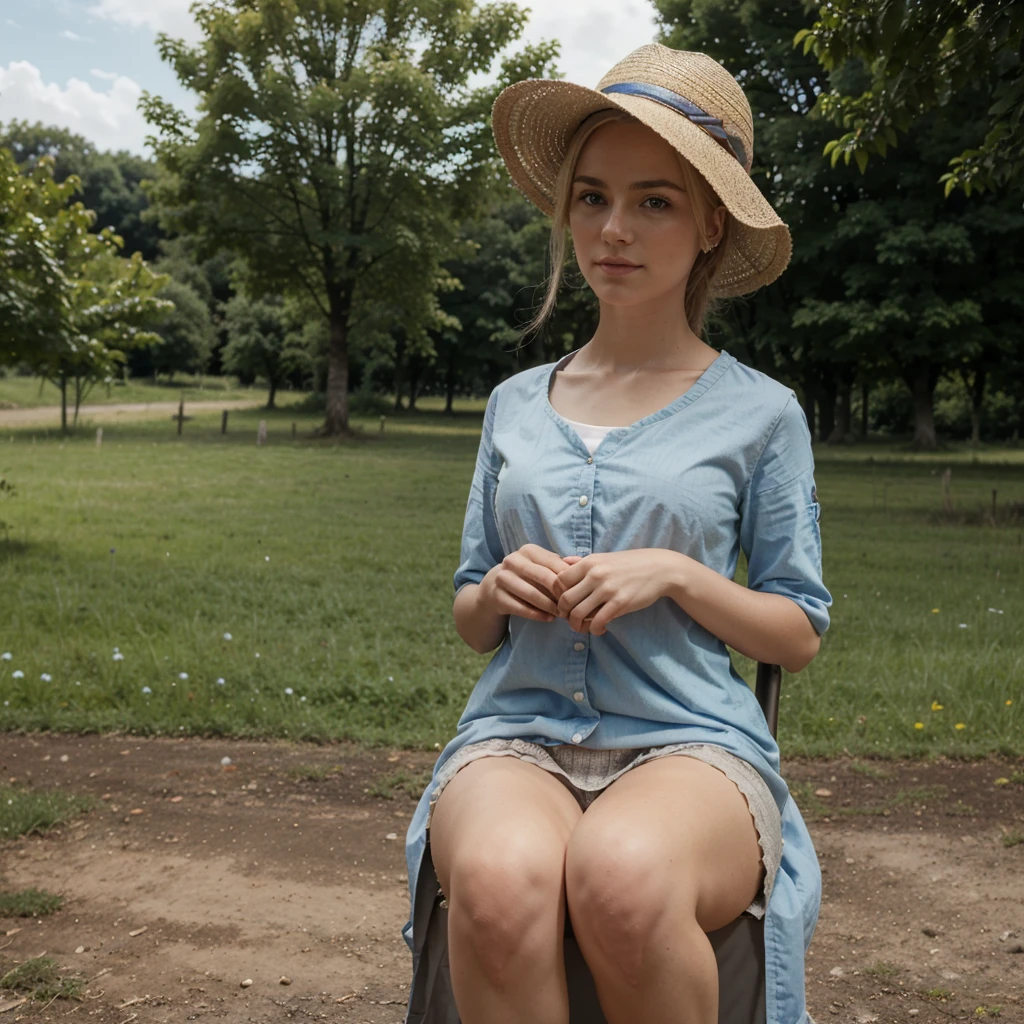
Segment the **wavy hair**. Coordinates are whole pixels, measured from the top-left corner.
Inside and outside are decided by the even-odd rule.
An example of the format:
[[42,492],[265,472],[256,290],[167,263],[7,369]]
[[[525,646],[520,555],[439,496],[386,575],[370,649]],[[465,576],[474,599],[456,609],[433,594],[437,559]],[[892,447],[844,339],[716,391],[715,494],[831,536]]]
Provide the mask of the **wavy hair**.
[[[571,241],[569,222],[573,178],[583,146],[597,128],[611,121],[642,123],[621,109],[602,109],[582,121],[569,143],[556,183],[556,197],[549,243],[550,274],[546,283],[546,293],[539,310],[520,331],[521,338],[525,339],[541,329],[554,312]],[[717,304],[710,294],[710,284],[726,250],[732,217],[727,211],[721,240],[715,248],[703,251],[708,242],[704,220],[709,212],[722,203],[712,186],[681,154],[677,154],[683,180],[695,217],[702,251],[697,254],[687,282],[684,300],[686,317],[691,330],[704,340],[708,317],[716,310]]]

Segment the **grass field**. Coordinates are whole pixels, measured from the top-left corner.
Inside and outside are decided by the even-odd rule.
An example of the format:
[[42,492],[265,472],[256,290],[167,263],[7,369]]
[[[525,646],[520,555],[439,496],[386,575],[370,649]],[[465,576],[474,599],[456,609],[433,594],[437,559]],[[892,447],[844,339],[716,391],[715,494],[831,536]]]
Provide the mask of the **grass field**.
[[[299,419],[299,437],[291,438],[292,413],[234,412],[228,436],[219,434],[219,411],[197,412],[180,440],[164,421],[108,427],[101,450],[85,432],[66,440],[38,430],[0,431],[0,473],[17,488],[14,498],[0,497],[0,519],[12,524],[0,550],[0,729],[106,730],[355,740],[432,747],[449,739],[469,692],[490,656],[477,656],[457,637],[451,615],[452,584],[484,401],[458,402],[456,417],[443,417],[440,400],[426,399],[421,413],[390,415],[382,435],[376,418],[352,419],[367,431],[364,440],[331,445],[309,438],[318,418]],[[779,739],[784,754],[1024,753],[1024,523],[1008,514],[1008,502],[1024,503],[1024,452],[1007,450],[955,451],[919,456],[881,444],[817,452],[826,581],[834,597],[832,625],[812,666],[784,680]],[[943,513],[940,475],[951,466],[954,515]],[[268,417],[269,444],[256,448],[256,424]],[[984,522],[996,489],[997,525]],[[742,672],[752,679],[751,663],[737,659]]]
[[[93,405],[171,401],[178,401],[184,391],[187,402],[217,401],[225,398],[238,399],[266,400],[268,390],[263,386],[241,387],[233,377],[188,377],[174,387],[168,384],[155,385],[148,381],[133,379],[126,383],[97,384],[88,393],[82,404]],[[53,384],[34,377],[4,376],[0,373],[0,409],[28,408],[60,405],[60,392]],[[279,401],[290,400],[291,394],[283,390],[279,395]],[[73,391],[69,389],[69,414],[73,407]]]

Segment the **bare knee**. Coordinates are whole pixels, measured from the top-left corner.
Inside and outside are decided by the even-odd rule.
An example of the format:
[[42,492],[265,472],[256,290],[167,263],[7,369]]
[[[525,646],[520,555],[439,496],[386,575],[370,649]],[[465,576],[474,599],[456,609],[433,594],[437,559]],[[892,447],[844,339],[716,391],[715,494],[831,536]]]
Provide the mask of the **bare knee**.
[[626,980],[638,982],[641,976],[646,945],[669,905],[678,914],[681,900],[688,901],[683,866],[677,861],[673,864],[664,851],[640,836],[633,836],[604,826],[588,827],[584,818],[570,838],[566,851],[565,878],[567,904],[574,931],[582,943],[597,950],[609,969],[620,971]]
[[524,834],[513,837],[506,836],[498,843],[460,849],[451,866],[449,901],[449,932],[471,944],[482,968],[495,983],[515,972],[515,967],[526,957],[551,956],[564,921],[564,847],[549,839]]

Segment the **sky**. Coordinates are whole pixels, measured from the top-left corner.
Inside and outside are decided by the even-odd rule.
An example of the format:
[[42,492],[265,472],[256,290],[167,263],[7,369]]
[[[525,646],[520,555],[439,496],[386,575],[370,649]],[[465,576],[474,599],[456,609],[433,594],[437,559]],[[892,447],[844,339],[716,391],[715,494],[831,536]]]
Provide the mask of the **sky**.
[[[180,86],[169,65],[160,60],[155,41],[158,32],[194,41],[198,35],[188,10],[192,0],[0,0],[0,123],[19,118],[67,127],[89,139],[100,149],[124,149],[149,156],[145,138],[151,131],[136,106],[144,90],[194,114],[195,96]],[[532,13],[520,43],[556,38],[562,43],[559,69],[569,81],[592,87],[610,67],[635,48],[654,39],[653,5],[643,0],[514,0]]]

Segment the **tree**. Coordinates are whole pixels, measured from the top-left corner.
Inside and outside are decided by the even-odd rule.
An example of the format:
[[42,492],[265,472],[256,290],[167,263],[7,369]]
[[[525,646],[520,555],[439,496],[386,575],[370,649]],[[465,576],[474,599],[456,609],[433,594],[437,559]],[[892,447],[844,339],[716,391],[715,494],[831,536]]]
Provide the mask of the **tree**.
[[[159,343],[150,348],[137,350],[131,362],[135,371],[151,374],[182,372],[203,372],[208,366],[216,339],[216,332],[207,303],[194,286],[187,282],[171,277],[160,293],[161,297],[173,303],[173,309],[152,324],[152,329],[159,338]],[[163,270],[158,262],[156,269]]]
[[907,133],[916,114],[941,106],[954,118],[960,118],[959,99],[963,90],[981,87],[992,100],[982,118],[988,130],[980,145],[946,153],[951,170],[940,176],[947,197],[955,187],[965,191],[992,189],[1024,179],[1024,64],[1021,59],[1024,42],[1024,5],[1012,0],[930,0],[926,3],[903,0],[832,0],[820,7],[816,22],[796,33],[794,44],[814,53],[829,72],[849,61],[864,63],[869,82],[859,90],[834,89],[819,98],[818,111],[834,123],[850,130],[825,148],[834,166],[841,155],[848,164],[852,156],[863,173],[872,150],[885,158],[888,147],[898,145],[898,132]]
[[267,382],[269,389],[267,408],[274,409],[276,392],[297,367],[309,364],[309,354],[301,342],[301,323],[281,297],[250,298],[243,290],[230,300],[225,309],[225,323],[229,339],[222,355],[222,361],[226,371],[246,376],[261,377]]
[[80,183],[73,174],[60,184],[53,179],[53,157],[40,158],[28,174],[20,172],[9,151],[0,149],[0,335],[4,340],[0,361],[25,363],[60,389],[62,429],[67,430],[68,385],[73,387],[76,419],[81,400],[98,380],[109,378],[125,361],[125,350],[160,340],[144,328],[152,318],[171,309],[172,304],[155,296],[167,279],[155,275],[137,252],[128,260],[117,255],[123,242],[109,227],[93,234],[95,215],[79,202],[69,202]]
[[98,227],[111,227],[123,240],[126,254],[140,251],[145,260],[152,261],[157,255],[161,232],[149,209],[149,203],[141,183],[157,172],[154,162],[126,151],[100,152],[87,138],[57,126],[13,120],[0,128],[0,145],[10,148],[17,163],[24,169],[30,169],[43,155],[53,158],[53,177],[59,184],[74,174],[80,181],[80,198],[85,207],[95,212]]
[[249,276],[260,290],[272,293],[306,292],[316,304],[330,331],[325,434],[347,434],[350,344],[379,335],[382,324],[404,330],[417,346],[429,351],[429,330],[445,324],[436,293],[450,283],[441,266],[454,244],[458,222],[473,213],[493,176],[495,158],[487,115],[496,92],[514,79],[544,74],[555,52],[554,43],[533,47],[503,61],[496,84],[471,89],[469,76],[489,69],[498,53],[521,34],[527,13],[509,0],[478,6],[470,0],[203,0],[192,7],[203,37],[194,47],[160,34],[157,45],[184,85],[200,95],[203,113],[196,122],[158,98],[145,93],[141,107],[158,134],[153,144],[167,175],[151,190],[170,224],[197,234],[208,251],[227,246],[246,258]]

